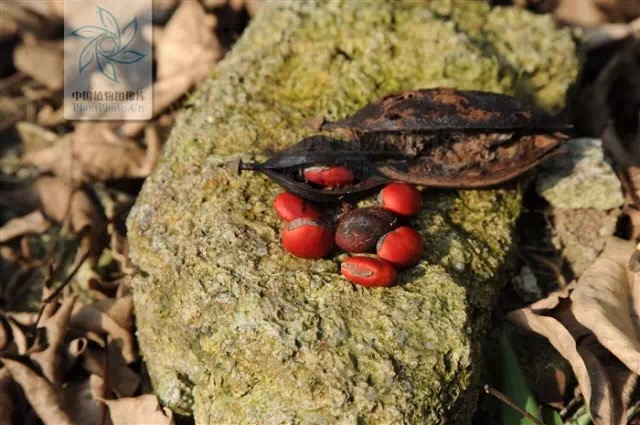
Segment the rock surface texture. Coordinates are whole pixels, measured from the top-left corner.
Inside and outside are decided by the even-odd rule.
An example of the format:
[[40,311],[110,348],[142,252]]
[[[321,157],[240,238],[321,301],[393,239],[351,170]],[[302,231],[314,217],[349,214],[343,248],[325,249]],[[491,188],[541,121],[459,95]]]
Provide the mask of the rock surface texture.
[[187,103],[154,175],[148,179],[128,222],[133,259],[142,270],[135,278],[135,302],[139,340],[156,390],[163,402],[182,414],[193,414],[198,424],[337,424],[468,423],[475,409],[479,343],[500,285],[500,273],[506,261],[513,226],[520,209],[520,191],[516,183],[495,191],[425,191],[425,208],[413,222],[425,238],[424,261],[402,274],[397,287],[369,289],[350,285],[339,276],[337,258],[315,261],[298,260],[284,253],[278,239],[281,225],[270,204],[281,189],[258,174],[230,175],[222,165],[231,158],[264,157],[310,133],[302,121],[323,114],[329,119],[341,119],[373,99],[401,89],[447,86],[510,93],[531,99],[551,110],[559,109],[578,68],[571,34],[555,29],[551,19],[512,9],[492,9],[480,1],[389,2],[305,1],[269,3],[260,11],[228,57],[217,68],[214,76]]
[[565,144],[566,154],[552,159],[541,165],[536,184],[537,191],[555,208],[567,209],[590,208],[606,211],[623,206],[624,199],[620,182],[610,164],[605,160],[601,140],[597,139],[577,138],[569,141]]
[[623,194],[620,182],[610,164],[605,159],[600,139],[576,138],[566,143],[567,154],[550,160],[541,166],[536,181],[536,189],[552,206],[552,220],[554,227],[553,243],[568,263],[576,276],[580,276],[595,260],[604,248],[607,238],[614,234],[619,213],[624,201]]

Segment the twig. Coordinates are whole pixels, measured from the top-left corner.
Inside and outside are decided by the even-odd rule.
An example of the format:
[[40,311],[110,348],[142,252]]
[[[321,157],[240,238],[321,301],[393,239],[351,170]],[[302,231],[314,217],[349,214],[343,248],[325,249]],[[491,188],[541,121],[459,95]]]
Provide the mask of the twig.
[[535,417],[525,410],[519,406],[512,400],[502,393],[490,386],[487,383],[484,387],[485,392],[494,396],[514,410],[516,411],[537,425],[545,425],[542,421]]
[[34,326],[36,328],[43,313],[46,305],[57,297],[62,291],[72,280],[81,267],[91,254],[94,250],[95,246],[100,239],[105,229],[104,228],[100,231],[95,234],[95,238],[82,256],[77,262],[75,266],[62,283],[48,296],[42,301],[43,303]]
[[58,296],[62,291],[71,281],[80,268],[87,259],[92,252],[93,245],[89,246],[83,255],[79,260],[74,268],[65,279],[62,284],[57,287],[50,295],[43,300],[45,304],[50,302]]

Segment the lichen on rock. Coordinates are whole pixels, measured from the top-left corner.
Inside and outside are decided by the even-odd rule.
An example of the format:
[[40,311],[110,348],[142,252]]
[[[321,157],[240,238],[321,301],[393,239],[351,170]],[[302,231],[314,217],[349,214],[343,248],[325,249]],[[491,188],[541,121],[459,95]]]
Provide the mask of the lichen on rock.
[[[158,396],[176,412],[195,415],[197,423],[236,424],[325,424],[468,423],[475,409],[479,343],[500,286],[500,273],[506,260],[514,224],[520,208],[520,189],[516,183],[491,191],[425,191],[425,208],[413,223],[425,238],[425,259],[416,267],[402,273],[399,284],[390,288],[356,288],[339,277],[337,257],[314,262],[293,258],[283,251],[278,238],[281,225],[270,204],[281,189],[260,175],[231,176],[222,165],[230,158],[257,156],[261,158],[312,133],[302,125],[304,119],[320,115],[333,119],[343,118],[368,102],[396,90],[445,86],[516,94],[518,74],[507,75],[504,61],[496,53],[507,34],[524,22],[545,20],[517,10],[500,24],[484,18],[496,12],[485,5],[449,16],[447,11],[472,2],[368,2],[308,0],[266,3],[212,77],[187,103],[155,173],[148,179],[128,222],[132,256],[142,271],[135,278],[134,296],[140,344]],[[527,73],[527,79],[543,71],[548,78],[535,91],[556,87],[545,94],[543,106],[554,109],[563,105],[566,85],[577,73],[574,46],[568,31],[550,29],[549,35],[534,31],[532,39],[518,39],[525,49],[542,42],[539,37],[562,39]],[[568,67],[544,71],[548,57],[566,56]],[[481,28],[491,21],[493,38],[483,41]]]

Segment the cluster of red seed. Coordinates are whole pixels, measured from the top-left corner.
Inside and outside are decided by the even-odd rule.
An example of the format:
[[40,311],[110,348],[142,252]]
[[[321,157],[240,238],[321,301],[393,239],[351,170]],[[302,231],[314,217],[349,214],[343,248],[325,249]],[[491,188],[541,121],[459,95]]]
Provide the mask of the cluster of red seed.
[[[282,232],[282,242],[286,251],[298,257],[309,259],[318,259],[324,257],[332,251],[336,245],[344,251],[354,254],[377,252],[377,256],[351,256],[341,264],[341,273],[348,281],[365,286],[389,286],[396,280],[396,268],[404,268],[416,264],[422,255],[423,247],[422,238],[416,230],[406,225],[400,225],[401,220],[416,214],[422,208],[422,198],[415,186],[403,183],[391,183],[382,190],[379,196],[381,207],[361,208],[349,211],[338,217],[336,227],[328,223],[322,210],[319,206],[288,192],[279,193],[274,202],[276,213],[287,223]],[[315,167],[304,170],[304,178],[315,184],[334,187],[352,183],[354,178],[353,174],[347,167]]]

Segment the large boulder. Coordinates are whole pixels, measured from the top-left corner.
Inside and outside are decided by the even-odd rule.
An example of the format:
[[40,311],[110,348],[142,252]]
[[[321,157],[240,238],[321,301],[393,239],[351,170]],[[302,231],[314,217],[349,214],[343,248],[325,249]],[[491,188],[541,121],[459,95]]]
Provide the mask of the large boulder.
[[574,43],[568,31],[556,29],[551,19],[508,8],[491,9],[481,1],[384,2],[324,1],[267,2],[209,81],[187,102],[157,170],[147,181],[128,222],[132,256],[142,271],[133,279],[138,336],[155,388],[162,401],[181,414],[194,414],[197,424],[339,424],[468,423],[476,407],[479,345],[497,295],[521,199],[517,183],[492,191],[425,191],[425,209],[414,222],[427,243],[422,263],[402,274],[397,287],[369,289],[350,285],[339,276],[337,258],[314,261],[299,260],[284,253],[278,239],[281,225],[270,205],[280,188],[260,175],[246,173],[239,177],[227,173],[223,163],[239,157],[260,159],[312,133],[301,124],[306,118],[323,115],[332,120],[342,118],[377,97],[402,89],[444,86],[509,93],[533,100],[548,109],[558,110],[577,71]]

